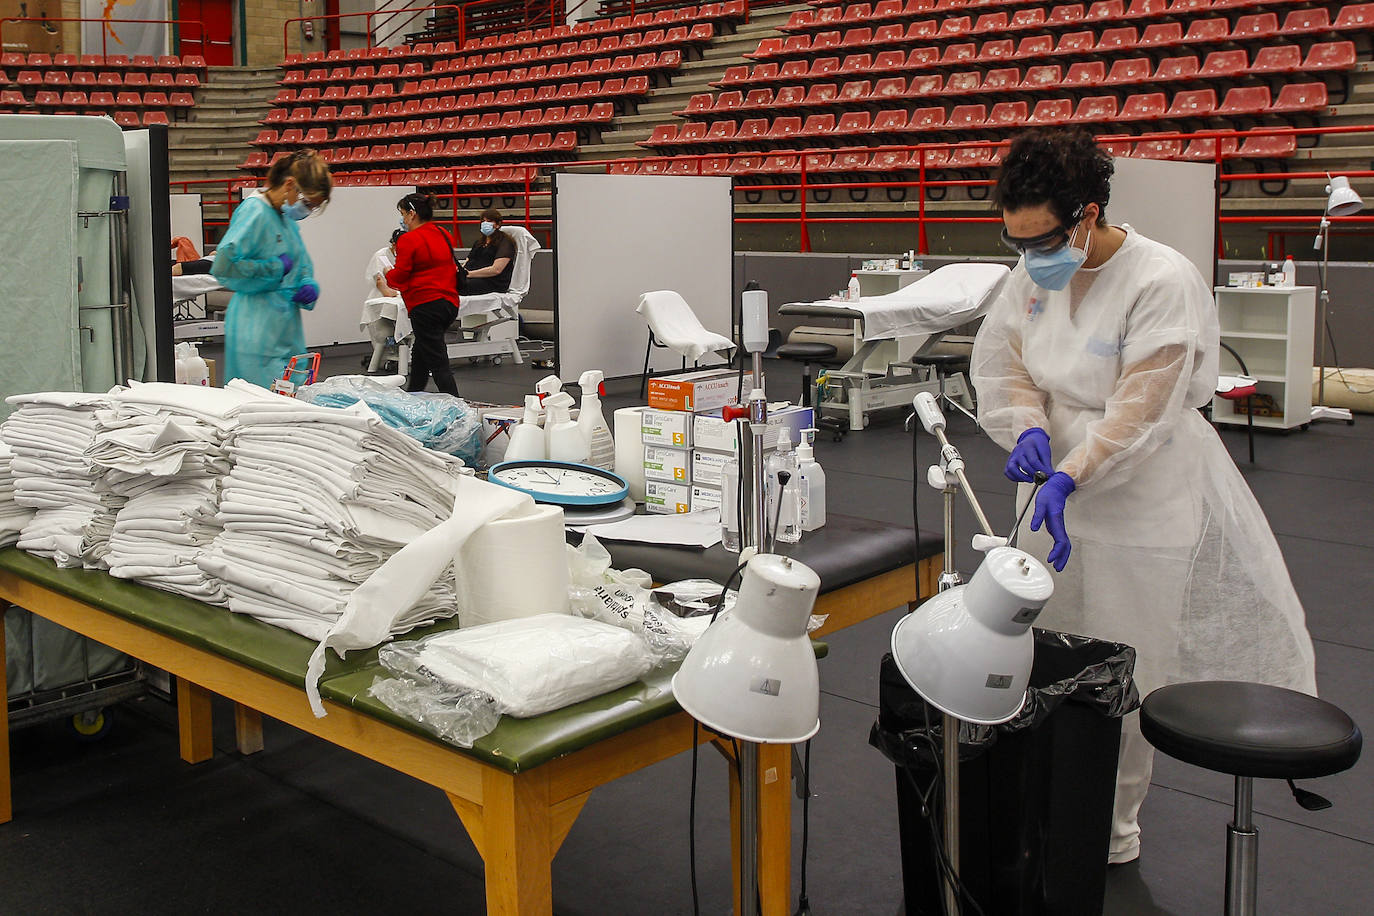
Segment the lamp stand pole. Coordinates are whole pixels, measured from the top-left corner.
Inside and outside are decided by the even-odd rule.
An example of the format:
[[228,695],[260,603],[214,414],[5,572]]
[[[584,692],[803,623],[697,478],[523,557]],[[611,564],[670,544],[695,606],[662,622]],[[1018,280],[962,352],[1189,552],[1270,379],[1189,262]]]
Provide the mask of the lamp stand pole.
[[1326,360],[1328,325],[1328,310],[1330,297],[1328,285],[1330,221],[1325,213],[1319,227],[1318,243],[1322,250],[1320,281],[1319,377],[1317,403],[1311,407],[1311,420],[1332,419],[1344,420],[1353,426],[1353,415],[1350,409],[1325,406],[1324,387],[1326,372]]

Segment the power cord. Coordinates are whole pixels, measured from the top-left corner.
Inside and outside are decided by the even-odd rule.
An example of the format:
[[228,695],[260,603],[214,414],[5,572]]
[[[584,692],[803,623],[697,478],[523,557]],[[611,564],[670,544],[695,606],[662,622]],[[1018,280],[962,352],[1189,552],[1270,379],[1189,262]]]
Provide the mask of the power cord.
[[694,916],[699,916],[700,908],[695,849],[695,820],[699,748],[699,723],[694,719],[693,726],[692,757],[689,802],[689,857],[692,898]]
[[807,892],[807,868],[809,845],[809,806],[811,795],[810,775],[811,767],[811,741],[807,740],[804,747],[803,760],[803,814],[801,856],[800,890],[797,909],[794,916],[812,916]]

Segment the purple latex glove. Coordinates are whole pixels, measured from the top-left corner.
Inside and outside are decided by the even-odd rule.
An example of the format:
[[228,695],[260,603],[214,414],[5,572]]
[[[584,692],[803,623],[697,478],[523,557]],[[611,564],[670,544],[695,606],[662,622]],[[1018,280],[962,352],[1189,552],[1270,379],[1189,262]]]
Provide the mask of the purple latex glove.
[[296,291],[291,300],[305,310],[312,310],[319,294],[319,289],[314,283],[308,282],[301,285]]
[[1039,531],[1043,522],[1055,542],[1046,560],[1058,571],[1063,572],[1071,551],[1071,544],[1065,528],[1063,516],[1066,499],[1076,488],[1076,484],[1070,476],[1063,472],[1056,472],[1038,490],[1035,501],[1035,507],[1030,526],[1032,531]]
[[289,274],[293,268],[295,263],[289,254],[282,254],[278,256],[283,268],[283,275]]
[[1004,471],[1005,476],[1012,481],[1032,483],[1036,472],[1043,473],[1047,478],[1055,473],[1051,457],[1050,438],[1043,428],[1035,427],[1023,432],[1011,452]]

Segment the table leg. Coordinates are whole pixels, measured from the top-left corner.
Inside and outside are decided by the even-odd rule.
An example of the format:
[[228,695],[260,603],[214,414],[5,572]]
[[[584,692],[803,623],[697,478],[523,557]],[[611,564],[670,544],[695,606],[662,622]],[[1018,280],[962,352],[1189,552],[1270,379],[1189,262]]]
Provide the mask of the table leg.
[[759,778],[759,817],[758,821],[759,889],[763,916],[788,916],[791,890],[791,762],[792,746],[785,744],[766,744],[759,746],[758,760]]
[[240,754],[249,755],[262,751],[264,746],[261,714],[256,710],[235,702],[235,728],[237,748]]
[[177,700],[179,741],[181,758],[188,763],[195,764],[211,759],[213,751],[212,694],[207,690],[182,678],[177,678]]
[[552,916],[551,866],[554,850],[552,839],[552,816],[547,775],[537,769],[516,775],[489,768],[483,772],[482,836],[480,847],[484,860],[488,916]]
[[[0,823],[8,823],[12,818],[11,775],[9,742],[8,711],[7,696],[4,702],[0,702]],[[0,601],[0,688],[7,684],[5,631],[4,620],[6,606]]]

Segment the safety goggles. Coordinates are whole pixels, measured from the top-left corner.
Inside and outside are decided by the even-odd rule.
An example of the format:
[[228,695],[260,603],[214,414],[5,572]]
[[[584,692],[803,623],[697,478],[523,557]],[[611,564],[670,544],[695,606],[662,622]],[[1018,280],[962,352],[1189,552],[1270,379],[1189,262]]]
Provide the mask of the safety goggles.
[[1001,233],[1001,239],[1004,245],[1016,252],[1022,254],[1028,251],[1037,251],[1043,253],[1050,253],[1063,247],[1069,240],[1072,229],[1060,226],[1046,233],[1031,237],[1019,237],[1011,236],[1004,227]]

